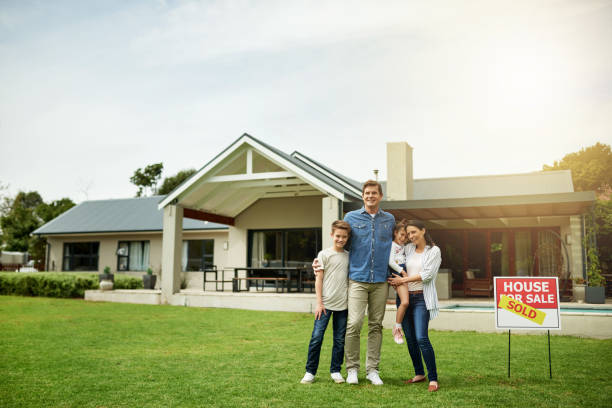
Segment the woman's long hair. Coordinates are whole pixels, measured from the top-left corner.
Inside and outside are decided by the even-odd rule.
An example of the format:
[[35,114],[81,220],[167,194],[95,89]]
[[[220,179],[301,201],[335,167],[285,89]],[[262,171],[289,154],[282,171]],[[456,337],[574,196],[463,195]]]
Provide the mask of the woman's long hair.
[[[426,230],[425,225],[423,221],[419,220],[409,220],[405,222],[405,226],[412,226],[417,228],[420,230]],[[430,234],[426,231],[424,235],[425,241],[426,241],[426,245],[428,245],[432,247],[436,245],[432,238]]]

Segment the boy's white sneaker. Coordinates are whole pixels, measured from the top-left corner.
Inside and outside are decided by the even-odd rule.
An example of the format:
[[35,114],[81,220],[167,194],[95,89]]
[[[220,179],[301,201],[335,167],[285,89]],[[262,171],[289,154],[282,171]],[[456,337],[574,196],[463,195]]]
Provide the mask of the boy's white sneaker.
[[311,384],[314,380],[314,375],[308,372],[306,372],[300,383],[305,384]]
[[383,382],[380,377],[377,371],[375,370],[374,370],[367,374],[366,378],[374,385],[383,385]]
[[345,381],[340,372],[333,372],[335,373],[331,373],[331,377],[335,383],[344,383]]
[[347,370],[347,377],[346,382],[349,384],[358,384],[358,370],[356,369],[351,369]]

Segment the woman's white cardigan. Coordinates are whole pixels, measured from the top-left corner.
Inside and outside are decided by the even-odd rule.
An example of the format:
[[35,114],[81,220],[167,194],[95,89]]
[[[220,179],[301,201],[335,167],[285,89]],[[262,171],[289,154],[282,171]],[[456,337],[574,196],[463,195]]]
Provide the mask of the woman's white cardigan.
[[[423,293],[426,306],[430,314],[430,320],[431,320],[438,316],[439,311],[438,298],[435,283],[441,262],[441,252],[439,247],[426,245],[425,249],[422,255],[422,270],[420,274],[423,282]],[[406,258],[407,259],[415,252],[416,248],[415,244],[409,244],[405,246]]]

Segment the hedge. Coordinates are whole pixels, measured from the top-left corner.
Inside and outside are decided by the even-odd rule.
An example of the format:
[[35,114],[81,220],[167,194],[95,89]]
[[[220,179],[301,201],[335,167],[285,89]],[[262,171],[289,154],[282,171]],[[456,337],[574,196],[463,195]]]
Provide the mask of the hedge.
[[[33,296],[64,298],[84,298],[84,294],[85,290],[94,290],[99,288],[99,282],[98,275],[94,273],[68,273],[46,272],[20,273],[12,272],[8,273],[1,272],[0,275],[0,295],[10,295]],[[142,279],[129,276],[114,274],[114,289],[143,289]]]

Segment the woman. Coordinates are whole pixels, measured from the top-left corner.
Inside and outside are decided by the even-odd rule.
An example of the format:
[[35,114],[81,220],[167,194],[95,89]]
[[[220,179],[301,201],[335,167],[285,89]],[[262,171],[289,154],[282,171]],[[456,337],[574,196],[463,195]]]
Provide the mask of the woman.
[[409,242],[406,246],[406,264],[408,272],[404,277],[397,277],[389,278],[389,283],[395,287],[408,282],[409,290],[409,306],[402,322],[402,326],[416,375],[405,383],[417,383],[425,380],[422,356],[427,367],[429,383],[428,391],[433,392],[438,391],[439,387],[437,375],[434,351],[428,337],[428,327],[429,321],[438,315],[438,302],[435,281],[441,261],[441,253],[427,232],[424,223],[419,220],[409,220],[406,227]]

